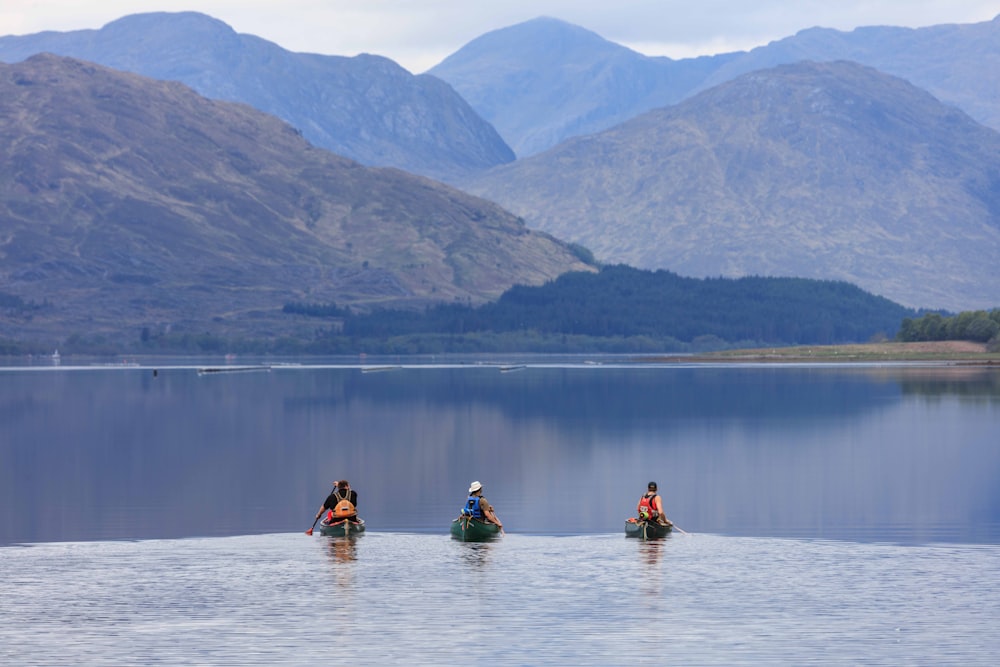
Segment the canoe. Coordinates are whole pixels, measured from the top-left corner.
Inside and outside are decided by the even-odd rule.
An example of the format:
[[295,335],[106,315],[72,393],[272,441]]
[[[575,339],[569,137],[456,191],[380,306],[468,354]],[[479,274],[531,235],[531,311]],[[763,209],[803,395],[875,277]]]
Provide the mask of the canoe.
[[656,522],[646,521],[641,521],[634,518],[630,518],[625,523],[625,533],[626,537],[631,537],[645,540],[662,538],[668,535],[672,529],[672,525],[663,525]]
[[329,522],[324,518],[319,525],[321,535],[335,537],[351,536],[365,532],[365,523],[363,519],[356,521],[351,521],[346,519],[342,519]]
[[452,522],[450,531],[453,538],[464,541],[475,542],[486,541],[492,539],[498,535],[500,531],[499,526],[495,524],[471,517],[461,516]]

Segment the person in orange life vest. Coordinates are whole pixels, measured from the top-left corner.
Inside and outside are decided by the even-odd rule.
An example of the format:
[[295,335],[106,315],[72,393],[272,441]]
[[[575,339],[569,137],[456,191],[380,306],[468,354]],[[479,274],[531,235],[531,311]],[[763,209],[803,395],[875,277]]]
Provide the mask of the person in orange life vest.
[[495,513],[492,507],[485,497],[482,496],[482,483],[475,481],[470,485],[469,492],[469,497],[462,513],[478,519],[482,519],[495,524],[502,530],[503,525]]
[[353,522],[358,522],[357,512],[358,494],[350,488],[348,480],[334,481],[334,488],[328,496],[317,512],[316,519],[320,517],[324,511],[328,511],[326,519],[328,523],[341,520],[346,518]]
[[654,521],[662,525],[672,525],[670,521],[664,516],[661,497],[657,494],[657,486],[656,482],[649,482],[646,493],[640,498],[637,508],[640,520]]

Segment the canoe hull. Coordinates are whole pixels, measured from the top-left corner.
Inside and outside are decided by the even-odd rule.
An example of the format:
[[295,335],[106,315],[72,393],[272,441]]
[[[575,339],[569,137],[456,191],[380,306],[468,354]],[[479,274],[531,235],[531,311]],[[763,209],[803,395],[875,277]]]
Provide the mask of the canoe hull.
[[491,540],[501,533],[498,525],[470,517],[459,517],[452,522],[450,531],[453,538],[463,541],[472,542],[479,542]]
[[645,521],[640,521],[633,518],[625,521],[625,533],[626,537],[635,538],[646,540],[663,538],[670,534],[672,527],[671,525],[663,525],[655,522]]
[[363,519],[360,519],[356,522],[344,519],[332,522],[329,522],[325,519],[318,524],[321,535],[333,537],[346,537],[360,534],[365,531],[365,523]]

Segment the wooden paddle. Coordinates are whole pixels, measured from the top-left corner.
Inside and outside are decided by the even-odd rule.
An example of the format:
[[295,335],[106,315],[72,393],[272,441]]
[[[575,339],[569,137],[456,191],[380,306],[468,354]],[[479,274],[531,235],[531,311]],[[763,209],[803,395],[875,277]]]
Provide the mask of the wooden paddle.
[[672,527],[682,533],[682,534],[689,535],[689,534],[678,526],[668,519],[667,520],[671,525]]
[[505,535],[504,529],[495,513],[495,511],[491,511],[492,517],[491,521],[497,525],[498,525],[499,529],[501,535]]

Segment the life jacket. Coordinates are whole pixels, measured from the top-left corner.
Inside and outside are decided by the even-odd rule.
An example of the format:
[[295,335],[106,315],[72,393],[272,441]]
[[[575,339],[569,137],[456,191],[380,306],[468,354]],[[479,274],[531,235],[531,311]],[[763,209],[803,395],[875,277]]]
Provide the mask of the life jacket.
[[470,495],[466,504],[462,510],[462,515],[471,516],[478,519],[484,518],[482,510],[480,506],[480,496]]
[[355,516],[357,512],[355,505],[349,500],[350,495],[350,491],[346,490],[347,497],[341,497],[339,491],[337,492],[337,496],[342,499],[336,504],[332,510],[332,515],[334,518],[341,519]]
[[640,520],[646,520],[658,518],[659,511],[655,509],[653,502],[654,498],[658,497],[655,493],[653,496],[645,495],[641,498],[637,506],[637,510],[639,515]]

